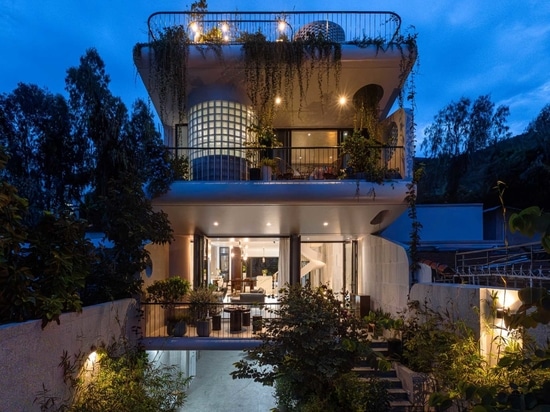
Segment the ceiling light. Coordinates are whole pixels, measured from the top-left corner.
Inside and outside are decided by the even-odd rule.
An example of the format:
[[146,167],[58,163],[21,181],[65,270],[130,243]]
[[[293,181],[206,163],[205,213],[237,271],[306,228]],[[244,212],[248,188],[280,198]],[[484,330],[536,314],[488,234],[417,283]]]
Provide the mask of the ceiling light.
[[266,226],[270,227],[268,226],[271,226],[271,223],[269,222],[267,222],[266,225]]
[[216,221],[214,222],[213,223],[214,226],[218,226],[220,224]]
[[328,222],[324,222],[323,225],[324,226],[328,226],[329,223]]
[[275,104],[277,105],[281,104],[282,100],[281,97],[276,97],[275,100]]
[[345,105],[347,102],[347,98],[345,96],[341,96],[340,98],[339,96],[339,104],[341,105]]

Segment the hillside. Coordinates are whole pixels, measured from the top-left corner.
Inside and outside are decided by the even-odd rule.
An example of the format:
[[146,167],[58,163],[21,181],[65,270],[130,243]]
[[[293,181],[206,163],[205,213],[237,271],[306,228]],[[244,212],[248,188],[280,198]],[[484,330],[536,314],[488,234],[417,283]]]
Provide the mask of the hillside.
[[472,155],[465,154],[452,158],[437,158],[433,159],[421,158],[415,159],[415,167],[423,165],[425,173],[418,185],[418,203],[482,203],[488,208],[499,204],[499,197],[496,188],[498,180],[506,183],[504,201],[506,205],[521,208],[536,205],[550,210],[550,136],[541,137],[533,134],[523,134],[500,142],[495,145],[477,152]]

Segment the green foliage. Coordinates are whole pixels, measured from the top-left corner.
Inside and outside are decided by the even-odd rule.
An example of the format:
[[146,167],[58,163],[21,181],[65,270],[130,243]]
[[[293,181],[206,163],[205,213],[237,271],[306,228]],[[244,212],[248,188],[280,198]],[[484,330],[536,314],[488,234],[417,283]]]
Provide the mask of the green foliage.
[[34,85],[20,83],[11,93],[0,95],[0,142],[5,148],[9,156],[3,174],[11,183],[17,187],[20,195],[29,200],[29,209],[24,219],[25,224],[33,224],[40,220],[43,211],[64,211],[77,202],[84,187],[88,182],[85,176],[87,172],[84,157],[85,152],[82,140],[78,135],[71,133],[71,122],[68,105],[63,96],[53,94]]
[[[56,216],[51,213],[44,213],[39,222],[30,230],[23,222],[23,217],[27,210],[27,201],[18,196],[15,188],[5,181],[0,180],[0,272],[0,323],[42,318],[42,328],[53,320],[59,322],[59,315],[65,311],[80,311],[82,302],[79,293],[83,286],[93,258],[91,244],[84,238],[85,222],[75,220],[74,216],[66,215]],[[0,153],[0,170],[5,165],[6,157],[2,149]]]
[[550,213],[545,213],[537,206],[532,206],[511,215],[509,221],[509,226],[512,233],[519,232],[525,235],[532,237],[536,234],[541,234],[541,243],[544,249],[550,254]]
[[218,300],[214,294],[213,289],[206,287],[200,287],[190,291],[189,295],[189,299],[191,315],[194,320],[205,320],[213,309]]
[[72,360],[65,354],[61,362],[73,391],[72,399],[65,405],[61,405],[56,411],[101,412],[105,411],[168,412],[175,412],[184,405],[187,395],[185,390],[192,377],[186,377],[176,366],[158,365],[149,359],[147,353],[138,347],[130,346],[125,340],[97,349],[97,359],[91,370],[84,368],[82,357]]
[[355,130],[350,136],[346,137],[342,144],[342,151],[349,156],[346,165],[349,170],[348,175],[354,175],[364,173],[367,180],[380,183],[384,180],[386,170],[380,166],[380,156],[382,147],[379,142],[370,137],[364,137],[359,130]]
[[258,335],[262,342],[257,348],[247,350],[247,357],[235,364],[236,370],[230,374],[235,378],[251,378],[265,385],[276,386],[279,403],[294,410],[306,410],[302,408],[325,399],[330,400],[330,409],[323,410],[351,410],[346,408],[344,395],[338,396],[337,381],[350,371],[359,357],[369,352],[364,331],[359,320],[346,310],[330,289],[323,287],[312,289],[308,286],[293,285],[282,290],[279,309],[274,310],[276,317],[263,319],[265,330]]
[[146,296],[146,301],[154,303],[174,303],[181,302],[184,297],[190,292],[190,282],[178,276],[173,276],[166,279],[153,281],[153,283],[146,288],[147,295]]
[[[523,330],[550,320],[546,318],[550,300],[548,292],[543,288],[525,288],[518,293],[522,304],[517,311],[504,313],[504,326],[511,334],[505,338],[499,331],[502,327],[494,324],[495,318],[489,319],[488,330],[496,333],[491,335],[499,348],[497,355],[489,353],[489,357],[480,351],[480,345],[472,330],[465,326],[463,322],[452,319],[448,311],[436,312],[430,309],[425,301],[424,306],[416,302],[410,302],[408,316],[405,320],[405,329],[403,333],[405,345],[404,362],[413,370],[429,374],[432,378],[432,391],[429,401],[430,406],[442,411],[454,406],[459,410],[481,411],[520,410],[520,403],[529,410],[538,405],[548,405],[550,400],[547,395],[550,387],[550,349],[537,347]],[[494,303],[497,298],[496,294],[492,299],[490,313],[495,317]]]
[[470,98],[463,97],[457,102],[452,102],[440,111],[434,118],[434,123],[425,130],[425,138],[420,147],[431,157],[448,156],[455,157],[463,153],[472,153],[487,146],[495,144],[499,141],[510,137],[509,128],[506,124],[506,117],[510,114],[507,106],[499,106],[495,111],[495,105],[491,101],[489,95],[482,95],[477,98],[472,105]]

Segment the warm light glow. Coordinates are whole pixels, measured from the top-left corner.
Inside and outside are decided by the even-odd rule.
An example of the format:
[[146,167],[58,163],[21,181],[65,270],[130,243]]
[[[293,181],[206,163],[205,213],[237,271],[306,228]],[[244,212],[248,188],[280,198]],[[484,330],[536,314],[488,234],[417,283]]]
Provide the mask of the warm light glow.
[[199,30],[199,24],[198,26],[197,22],[192,22],[190,26],[191,30],[195,33],[197,33]]
[[97,353],[94,349],[88,356],[85,363],[84,369],[87,371],[93,371],[94,369],[95,364],[97,360]]
[[280,20],[278,23],[278,30],[282,32],[286,30],[287,24],[284,20]]
[[224,35],[223,38],[224,41],[227,42],[229,41],[229,36],[228,35]]
[[220,224],[216,221],[214,222],[213,223],[214,226],[218,226]]
[[324,226],[328,226],[328,222],[324,222],[323,225]]
[[340,98],[339,96],[339,104],[341,105],[345,105],[347,102],[347,98],[345,96],[341,96]]
[[223,33],[227,33],[229,30],[229,25],[225,22],[221,24],[221,30]]
[[267,221],[266,226],[271,226],[271,224],[272,223],[268,222]]
[[282,100],[281,97],[276,97],[275,100],[275,104],[277,105],[281,104]]

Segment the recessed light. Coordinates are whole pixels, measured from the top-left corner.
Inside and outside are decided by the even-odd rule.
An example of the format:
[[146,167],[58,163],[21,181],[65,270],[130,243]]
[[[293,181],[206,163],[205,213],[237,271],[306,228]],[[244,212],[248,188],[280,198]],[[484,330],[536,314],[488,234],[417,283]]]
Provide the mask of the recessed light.
[[328,222],[324,222],[323,225],[324,226],[328,226],[329,223]]
[[272,223],[268,222],[267,221],[266,226],[271,226],[271,224]]
[[213,223],[214,226],[218,226],[220,224],[216,221],[214,222]]

